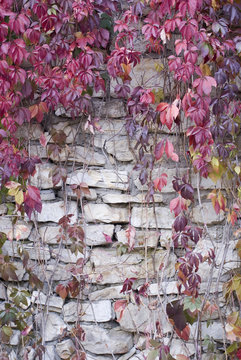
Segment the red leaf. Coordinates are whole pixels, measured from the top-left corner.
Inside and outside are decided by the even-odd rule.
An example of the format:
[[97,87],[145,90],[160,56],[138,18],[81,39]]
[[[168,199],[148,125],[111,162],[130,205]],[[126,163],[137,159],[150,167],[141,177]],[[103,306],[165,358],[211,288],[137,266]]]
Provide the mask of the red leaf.
[[167,157],[172,159],[174,161],[178,162],[179,160],[179,159],[178,155],[174,152],[174,148],[172,143],[167,139],[166,141],[165,150]]
[[186,205],[186,201],[180,196],[178,196],[178,197],[172,200],[171,199],[170,205],[170,209],[172,213],[173,210],[175,217],[179,215],[182,210],[186,210],[187,209]]
[[114,309],[116,313],[119,313],[119,317],[117,314],[117,321],[119,322],[121,319],[123,315],[123,313],[127,305],[127,300],[117,300],[114,304]]
[[162,173],[160,177],[155,179],[153,182],[154,184],[155,189],[161,191],[163,187],[167,185],[167,175],[166,173]]
[[112,240],[110,236],[104,233],[103,234],[107,243],[112,243]]
[[47,140],[43,132],[40,137],[40,144],[44,147],[46,147],[47,143]]
[[189,325],[185,325],[187,326],[182,330],[180,330],[175,327],[174,327],[177,334],[180,338],[186,341],[190,340],[189,339],[190,333],[190,329]]
[[155,155],[156,160],[158,160],[163,156],[164,150],[164,140],[161,140],[155,147],[154,153]]
[[126,229],[125,233],[128,241],[129,249],[130,252],[134,247],[135,243],[135,236],[136,232],[135,228],[131,225],[128,225],[130,226]]

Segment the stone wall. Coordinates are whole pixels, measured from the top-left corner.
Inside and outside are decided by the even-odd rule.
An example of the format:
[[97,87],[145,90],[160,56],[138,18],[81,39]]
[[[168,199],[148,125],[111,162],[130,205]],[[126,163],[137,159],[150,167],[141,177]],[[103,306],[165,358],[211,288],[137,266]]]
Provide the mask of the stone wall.
[[[20,137],[31,136],[31,154],[40,156],[43,163],[37,166],[37,173],[31,180],[31,184],[40,188],[43,205],[42,214],[35,214],[33,221],[19,220],[14,226],[9,211],[9,198],[0,208],[0,231],[6,233],[8,238],[3,247],[3,253],[8,253],[14,260],[19,281],[0,282],[0,309],[3,309],[5,300],[11,301],[11,287],[22,289],[28,287],[28,277],[19,259],[22,249],[28,250],[32,268],[44,283],[43,290],[34,290],[25,308],[32,312],[33,325],[43,338],[46,349],[44,360],[69,359],[74,352],[76,345],[68,334],[78,321],[86,334],[82,344],[87,354],[87,360],[129,359],[136,360],[145,359],[148,352],[146,348],[146,334],[153,335],[158,321],[166,344],[171,339],[171,354],[193,355],[195,351],[193,339],[195,335],[195,322],[191,328],[190,342],[185,343],[175,335],[164,311],[167,301],[177,299],[178,293],[175,272],[175,264],[177,257],[182,253],[182,249],[173,249],[170,239],[174,217],[169,211],[169,201],[175,197],[171,182],[172,177],[184,173],[186,169],[185,164],[162,163],[161,167],[155,170],[158,175],[164,170],[168,175],[168,183],[162,192],[155,195],[155,205],[147,205],[145,201],[146,187],[141,185],[137,172],[133,170],[134,158],[133,144],[129,141],[125,131],[125,108],[123,103],[113,97],[109,101],[97,96],[93,100],[96,116],[100,117],[101,131],[92,136],[90,132],[83,131],[85,121],[78,119],[74,120],[60,108],[45,124],[45,128],[38,124],[20,128]],[[208,192],[215,187],[211,181],[203,179],[200,185],[203,212],[197,200],[189,213],[194,224],[206,224],[210,234],[197,244],[204,254],[211,246],[210,233],[218,250],[217,265],[221,263],[224,244],[223,234],[224,224],[222,215],[217,216],[207,196]],[[85,234],[86,247],[84,254],[71,252],[69,240],[58,242],[59,229],[58,220],[67,214],[73,214],[71,221],[82,224]],[[72,276],[70,270],[77,260],[84,257],[84,272],[85,286],[81,294],[75,298],[68,297],[64,300],[55,293],[56,285],[68,283]],[[133,298],[128,299],[129,303],[118,322],[119,313],[114,311],[114,301],[129,298],[120,291],[126,278],[136,278],[134,285],[136,289],[149,281],[148,297],[141,297],[141,304],[137,306]],[[135,69],[135,86],[145,80],[142,75],[144,68],[146,79],[153,79],[153,87],[159,82],[153,59],[146,59]],[[211,336],[217,344],[223,341],[223,332],[218,313],[214,312],[212,316],[213,322],[208,327],[205,319],[201,323],[202,337]],[[57,130],[63,130],[67,137],[65,147],[58,156],[48,155],[48,147],[51,142],[50,132],[53,128]],[[51,176],[55,165],[60,163],[67,168],[68,174],[65,187],[60,181],[55,187]],[[11,360],[22,358],[20,331],[14,331],[11,341]],[[237,266],[238,257],[234,249],[235,243],[231,239],[224,268],[224,273]],[[90,194],[84,196],[79,203],[70,185],[84,183],[89,186]],[[134,249],[129,252],[127,247],[121,248],[121,244],[127,244],[126,230],[130,224],[136,229]],[[204,294],[207,287],[209,267],[206,263],[198,269],[203,279],[200,294]],[[217,291],[221,297],[222,283],[216,289],[216,279],[220,276],[218,267],[213,270],[213,279],[210,298]],[[44,131],[49,141],[47,148],[42,147],[39,142],[40,134]],[[197,185],[197,174],[191,174],[193,187]],[[173,133],[173,144],[178,141]],[[221,310],[225,302],[220,302]]]

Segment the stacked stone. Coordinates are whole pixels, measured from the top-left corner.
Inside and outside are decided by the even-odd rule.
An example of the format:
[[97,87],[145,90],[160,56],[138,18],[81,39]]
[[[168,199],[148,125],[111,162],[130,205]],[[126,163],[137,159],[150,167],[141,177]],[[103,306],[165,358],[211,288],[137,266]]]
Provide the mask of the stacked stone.
[[[166,343],[172,330],[164,311],[167,299],[176,299],[178,294],[175,273],[176,255],[181,253],[181,249],[173,250],[170,239],[174,218],[169,209],[169,201],[175,197],[171,182],[173,176],[178,173],[171,163],[167,163],[154,171],[157,176],[164,171],[168,176],[168,183],[161,193],[155,194],[155,218],[152,205],[146,205],[145,198],[147,187],[140,184],[137,172],[133,171],[134,156],[125,129],[125,113],[124,104],[116,98],[106,102],[96,97],[94,104],[96,115],[100,117],[101,133],[97,133],[94,137],[84,135],[77,123],[59,108],[49,126],[66,133],[66,146],[59,156],[48,155],[48,144],[46,148],[38,144],[38,139],[43,130],[39,124],[31,127],[33,141],[31,147],[32,154],[40,156],[43,164],[37,165],[37,173],[31,180],[31,184],[40,188],[43,205],[42,214],[36,214],[36,221],[20,220],[13,226],[6,204],[0,207],[0,231],[7,233],[8,238],[3,247],[3,253],[8,253],[14,260],[19,282],[0,283],[0,310],[9,298],[12,287],[27,288],[28,277],[19,259],[18,246],[22,246],[28,253],[34,269],[44,283],[43,291],[33,291],[27,307],[32,309],[46,347],[45,360],[70,359],[76,346],[71,339],[62,337],[65,330],[69,331],[78,320],[85,333],[85,339],[82,343],[87,353],[87,360],[117,359],[122,360],[137,360],[144,359],[148,352],[145,348],[145,333],[152,333],[154,325],[158,320]],[[69,248],[71,241],[58,243],[59,226],[57,221],[67,214],[74,214],[70,221],[79,223],[84,227],[86,245],[84,273],[88,281],[80,300],[67,297],[64,301],[55,292],[56,285],[71,280],[69,265],[73,265],[82,254],[72,254]],[[198,204],[191,210],[191,218],[194,223],[207,225],[220,251],[218,253],[221,258],[223,245],[221,241],[223,216],[216,215],[211,203],[203,200],[203,219]],[[115,301],[126,298],[121,289],[126,278],[136,278],[135,284],[136,288],[149,280],[148,298],[142,298],[142,303],[138,307],[131,298],[119,322],[113,306]],[[179,338],[174,336],[171,347],[171,355],[182,354],[191,356],[195,351],[192,339],[195,333],[195,323],[191,329],[190,343],[184,344]],[[60,182],[54,187],[52,179],[53,167],[60,161],[67,164],[68,174],[65,193]],[[219,317],[216,312],[213,316],[214,323],[208,327],[206,322],[202,321],[202,337],[210,336],[218,341],[224,339],[221,325],[215,321]],[[142,69],[144,65],[146,79],[154,78],[149,87],[155,87],[154,60],[146,60],[136,68],[134,87],[140,82]],[[117,244],[127,244],[126,230],[130,223],[136,230],[134,250],[121,255],[117,255]],[[89,187],[90,194],[84,196],[80,205],[70,185],[85,182]],[[225,272],[236,266],[235,242],[230,242]],[[213,188],[211,181],[205,180],[201,182],[202,198]],[[205,293],[207,265],[203,264],[199,271],[204,280],[200,293]],[[211,247],[209,239],[203,239],[198,246],[204,253]],[[17,346],[21,337],[19,331],[14,331],[11,341],[11,346]],[[18,358],[13,347],[11,360]],[[112,243],[107,242],[105,234],[112,238]],[[214,278],[218,276],[218,269],[214,269]],[[196,185],[196,175],[193,173],[193,184]],[[24,136],[26,132],[22,127],[20,136]],[[179,174],[186,169],[178,167]],[[51,143],[51,137],[46,132],[46,136]],[[165,271],[161,271],[164,263]],[[157,275],[160,281],[158,286]]]

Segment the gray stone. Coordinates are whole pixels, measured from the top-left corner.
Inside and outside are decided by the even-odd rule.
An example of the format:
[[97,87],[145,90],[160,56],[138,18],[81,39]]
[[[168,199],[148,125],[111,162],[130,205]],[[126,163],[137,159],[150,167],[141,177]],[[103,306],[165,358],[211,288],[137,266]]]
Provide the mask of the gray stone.
[[70,271],[67,270],[66,265],[64,265],[56,263],[56,265],[54,264],[49,264],[47,265],[45,270],[44,271],[41,275],[44,280],[48,281],[51,279],[54,281],[65,281],[71,279],[72,275],[70,272]]
[[68,339],[56,344],[56,351],[58,355],[61,359],[69,359],[74,352],[75,351],[75,347],[73,341],[70,339]]
[[144,257],[144,253],[142,252],[133,251],[130,253],[124,254],[120,256],[117,255],[116,249],[112,248],[113,249],[97,247],[92,250],[90,257],[90,261],[96,269],[99,266],[115,266],[120,264],[127,265],[139,264],[143,261]]
[[[106,203],[110,204],[129,203],[145,203],[145,198],[146,194],[141,193],[136,195],[136,196],[126,194],[118,193],[114,192],[116,193],[110,193],[102,195],[102,200]],[[162,202],[163,200],[163,198],[161,194],[155,194],[154,197],[154,201],[157,202]]]
[[45,306],[48,306],[49,311],[57,312],[61,313],[64,302],[64,301],[61,297],[55,296],[48,296],[46,295],[42,292],[37,291],[33,291],[32,293],[31,302],[34,304]]
[[103,300],[103,301],[84,303],[79,303],[72,301],[68,303],[63,306],[63,314],[65,322],[74,322],[78,319],[82,321],[93,322],[107,322],[113,319],[113,314],[110,300]]
[[[142,247],[146,246],[149,247],[154,247],[157,245],[160,235],[161,234],[155,231],[136,231],[135,238],[135,243],[134,248]],[[128,240],[126,234],[126,230],[116,231],[117,240],[122,243],[124,244],[128,244]]]
[[112,136],[117,135],[121,136],[122,135],[126,135],[125,122],[125,120],[118,120],[120,119],[113,121],[112,119],[109,119],[105,120],[100,120],[99,123],[104,135],[109,137]]
[[11,346],[15,346],[19,345],[20,341],[21,334],[19,330],[13,330],[13,334],[10,339],[9,343]]
[[53,153],[50,154],[49,158],[55,162],[75,161],[73,162],[85,164],[91,166],[101,166],[105,165],[105,163],[106,159],[104,155],[93,151],[93,147],[91,148],[87,146],[86,147],[78,146],[66,146],[58,155],[54,155]]
[[125,297],[126,296],[122,293],[120,293],[123,287],[121,284],[120,286],[116,286],[106,287],[104,289],[95,291],[94,292],[90,292],[88,296],[91,302],[92,301],[108,299],[120,299]]
[[[52,174],[54,170],[56,167],[55,165],[48,163],[44,163],[40,164],[37,164],[36,167],[36,171],[35,175],[31,177],[31,184],[34,186],[36,186],[41,189],[50,189],[54,187],[52,179]],[[59,187],[62,186],[62,181],[61,181],[55,186]]]
[[87,183],[88,186],[93,187],[97,187],[109,189],[113,189],[128,190],[128,175],[127,171],[116,171],[104,169],[102,170],[91,170],[85,171],[81,170],[77,170],[70,174],[67,179],[67,184],[71,185],[72,184],[78,184],[82,182]]
[[202,211],[199,205],[193,208],[192,215],[192,221],[196,223],[202,223],[200,224],[206,223],[204,224],[211,225],[216,224],[222,222],[224,218],[224,215],[222,211],[221,212],[221,213],[217,215],[215,211],[211,202],[210,200],[210,202],[202,204]]
[[[52,244],[57,244],[58,242],[58,236],[60,235],[60,231],[58,231],[62,228],[59,226],[43,226],[38,229],[40,235],[43,242],[43,243]],[[67,241],[67,244],[71,243],[71,241]]]
[[72,202],[72,201],[68,203],[68,207],[69,208],[65,209],[65,203],[62,201],[59,201],[55,202],[43,202],[42,205],[42,210],[40,214],[38,212],[37,217],[37,218],[39,222],[54,222],[58,223],[58,222],[64,215],[68,214],[72,214],[75,215],[71,217],[71,223],[73,223],[77,221],[77,206],[76,202]]
[[40,191],[40,192],[41,201],[48,201],[55,200],[56,196],[55,198],[55,194],[53,190],[51,189],[47,189],[49,190],[44,190]]
[[[92,257],[93,263],[87,263],[84,269],[85,272],[93,283],[105,284],[109,284],[122,283],[127,278],[136,277],[134,278],[141,279],[146,278],[146,271],[148,271],[149,279],[155,276],[153,268],[153,262],[152,253],[149,251],[146,263],[144,253],[142,253],[142,260],[140,254],[134,255],[128,259],[129,254],[121,255],[123,256],[118,257],[113,254],[113,257],[108,253],[105,263],[100,265],[94,265],[100,263],[97,256]],[[166,263],[165,276],[170,277],[174,276],[175,272],[175,267],[172,265],[175,263],[176,259],[175,255],[171,253],[168,256],[168,251],[162,250],[157,250],[155,254],[155,268],[159,269],[161,265]],[[136,261],[136,263],[132,264],[130,263]],[[117,262],[119,258],[119,262]],[[104,258],[104,252],[103,255]]]
[[84,217],[87,222],[94,222],[115,223],[128,223],[129,221],[129,214],[128,209],[124,208],[115,208],[108,206],[110,205],[102,204],[86,204],[84,207]]
[[[95,190],[91,188],[89,188],[89,190],[90,194],[86,194],[82,193],[82,199],[92,200],[96,200],[97,198],[97,194]],[[77,199],[77,195],[71,188],[67,186],[66,188],[67,194],[68,199],[72,199],[76,200]],[[65,194],[63,191],[59,191],[58,194],[58,196],[64,198]]]
[[57,340],[62,334],[65,329],[66,329],[66,325],[59,315],[56,314],[51,312],[46,315],[44,315],[45,317],[43,321],[43,324],[40,318],[38,319],[38,323],[41,324],[41,327],[44,326],[44,332],[42,328],[42,330],[44,341],[48,342],[51,341]]
[[15,132],[16,137],[25,139],[38,140],[39,140],[42,133],[43,133],[43,129],[41,125],[42,124],[31,124],[23,123],[22,125],[18,127],[16,133]]
[[178,354],[184,355],[188,357],[193,356],[191,355],[195,354],[195,348],[194,344],[185,342],[185,343],[182,341],[178,339],[172,339],[170,347],[170,353],[175,359]]
[[43,360],[57,360],[57,359],[55,351],[55,346],[53,345],[46,345],[45,347],[45,351]]
[[76,263],[76,262],[79,258],[83,258],[85,256],[81,253],[79,251],[76,256],[76,254],[71,252],[70,249],[62,249],[62,247],[59,251],[59,249],[53,249],[52,252],[52,256],[53,258],[57,258],[61,261],[68,264],[69,263]]
[[173,294],[178,294],[177,283],[176,281],[172,281],[168,282],[162,282],[159,287],[159,292],[158,289],[158,284],[150,284],[149,288],[148,289],[148,293],[150,296],[154,296],[166,294],[168,295]]
[[6,300],[7,299],[6,288],[4,285],[5,284],[0,283],[0,299],[2,300]]
[[102,102],[104,101],[95,101],[94,104],[94,108],[97,116],[104,118],[121,118],[126,116],[126,110],[125,110],[123,102],[120,100],[112,100],[105,103]]
[[32,227],[32,223],[19,220],[16,224],[12,224],[12,217],[10,216],[0,216],[0,232],[1,232],[5,233],[10,240],[15,239],[21,240],[26,239],[29,237]]
[[101,356],[101,355],[99,356],[87,353],[86,354],[86,360],[113,360],[113,356],[111,355],[107,355]]
[[[129,147],[129,143],[127,137],[123,137],[113,138],[108,139],[107,137],[102,135],[103,136],[95,137],[94,142],[95,146],[99,148],[103,148],[104,147],[107,152],[107,153],[112,155],[119,161],[128,162],[133,161],[134,157]],[[134,148],[134,143],[133,146]]]
[[104,235],[105,234],[111,237],[113,236],[114,230],[114,225],[111,225],[102,224],[98,225],[87,225],[85,228],[86,241],[86,245],[91,246],[102,245],[107,244],[106,239]]
[[[46,247],[42,247],[41,244],[35,244],[27,243],[29,244],[24,244],[23,248],[29,253],[29,258],[35,260],[39,260],[46,261],[50,259],[50,255],[49,248],[45,246]],[[9,241],[7,240],[4,244],[2,248],[4,254],[8,253],[9,256],[11,256],[19,258],[20,256],[18,252],[18,247],[22,245],[17,242],[13,241]]]
[[0,204],[0,214],[1,216],[7,214],[8,210],[7,206],[5,205],[7,204]]
[[[152,228],[156,228],[156,224],[155,217],[153,212],[153,208],[135,207],[133,207],[132,212],[131,219],[131,223],[134,227],[147,228],[145,229]],[[156,207],[155,209],[157,224],[158,228],[172,228],[172,224],[174,219],[174,217],[171,213],[169,208],[160,207]]]
[[82,327],[84,330],[86,335],[85,339],[82,343],[86,350],[98,355],[105,354],[123,354],[129,351],[133,346],[133,342],[132,335],[126,332],[121,330],[119,326],[110,330],[104,329],[99,326],[93,325],[90,326],[84,325]]
[[[74,143],[75,140],[77,135],[77,126],[72,124],[68,121],[61,121],[53,125],[52,128],[58,131],[63,131],[66,136],[65,144],[70,144]],[[53,142],[52,137],[51,137],[49,142]]]
[[130,357],[134,355],[136,351],[136,349],[134,346],[129,352],[118,358],[118,360],[126,360],[130,359]]

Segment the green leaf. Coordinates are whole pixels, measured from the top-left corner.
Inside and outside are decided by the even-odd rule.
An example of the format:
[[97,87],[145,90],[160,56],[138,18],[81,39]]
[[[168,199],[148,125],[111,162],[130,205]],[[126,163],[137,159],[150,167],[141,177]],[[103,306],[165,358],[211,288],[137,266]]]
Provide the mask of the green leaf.
[[153,350],[148,354],[147,359],[148,360],[156,360],[157,356],[159,359],[159,355],[160,351],[158,350]]
[[7,326],[3,326],[2,329],[2,330],[6,336],[11,337],[13,333],[13,331],[11,327]]

